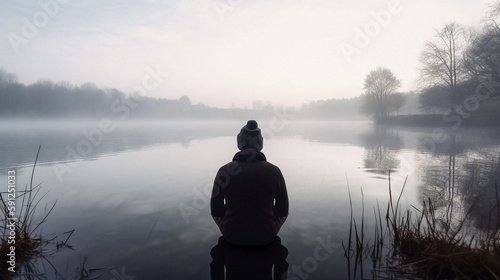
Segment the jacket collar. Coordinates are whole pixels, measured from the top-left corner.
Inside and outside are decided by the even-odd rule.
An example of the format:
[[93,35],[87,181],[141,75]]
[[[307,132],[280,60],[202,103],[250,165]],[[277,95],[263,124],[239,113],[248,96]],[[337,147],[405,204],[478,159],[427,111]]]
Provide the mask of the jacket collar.
[[265,155],[261,152],[251,148],[246,149],[239,151],[241,152],[236,153],[234,157],[233,156],[233,161],[240,161],[253,162],[266,161],[266,159]]

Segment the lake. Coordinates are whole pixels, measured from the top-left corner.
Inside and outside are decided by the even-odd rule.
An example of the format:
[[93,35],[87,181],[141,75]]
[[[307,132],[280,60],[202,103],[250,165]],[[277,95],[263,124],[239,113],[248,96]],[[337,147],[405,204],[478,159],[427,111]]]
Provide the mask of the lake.
[[422,199],[429,197],[438,208],[450,199],[457,201],[455,212],[458,217],[478,201],[481,207],[471,212],[472,222],[476,227],[485,227],[491,218],[485,218],[495,193],[494,182],[500,180],[500,134],[498,129],[463,129],[443,131],[432,128],[402,128],[377,126],[368,122],[286,122],[279,126],[267,121],[258,123],[264,133],[264,152],[268,161],[280,167],[287,184],[290,203],[290,214],[279,235],[281,242],[274,250],[259,252],[245,252],[219,246],[211,252],[218,242],[220,234],[210,215],[209,197],[215,174],[220,166],[230,161],[237,151],[236,136],[244,122],[143,122],[129,123],[89,121],[81,124],[59,122],[1,123],[0,131],[0,186],[7,186],[7,172],[15,169],[18,193],[28,184],[39,145],[41,149],[34,173],[33,185],[41,183],[39,197],[48,191],[37,209],[37,222],[57,199],[57,204],[45,223],[40,228],[43,237],[63,241],[69,236],[68,231],[75,229],[67,243],[74,249],[49,247],[47,259],[34,262],[34,266],[49,279],[74,279],[81,269],[104,268],[92,272],[91,276],[100,275],[102,279],[210,279],[212,257],[217,260],[212,266],[212,274],[216,275],[216,265],[221,259],[250,264],[265,269],[269,259],[278,256],[288,264],[288,279],[347,279],[347,268],[341,243],[347,239],[350,219],[349,190],[352,197],[354,215],[359,221],[364,207],[366,232],[374,224],[374,210],[378,202],[383,212],[388,199],[389,176],[393,192],[398,194],[407,180],[401,200],[404,207],[420,207]]

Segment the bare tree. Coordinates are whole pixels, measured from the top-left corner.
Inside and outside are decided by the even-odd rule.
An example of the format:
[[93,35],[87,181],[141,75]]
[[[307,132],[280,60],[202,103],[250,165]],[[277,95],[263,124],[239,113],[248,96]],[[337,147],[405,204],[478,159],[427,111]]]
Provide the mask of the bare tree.
[[488,20],[491,28],[492,27],[498,33],[500,34],[500,27],[499,23],[500,13],[500,0],[496,0],[495,2],[490,5],[490,7],[488,15],[489,19]]
[[480,81],[486,79],[490,79],[494,81],[500,81],[500,34],[490,28],[489,28],[481,33],[476,35],[471,42],[471,44],[467,50],[465,60],[465,65],[470,74],[470,77]]
[[448,92],[450,101],[450,109],[454,112],[454,106],[458,103],[456,89],[458,84],[466,80],[467,74],[463,61],[465,49],[466,39],[464,29],[456,23],[453,22],[446,25],[440,30],[436,30],[436,36],[435,40],[425,42],[425,50],[420,54],[420,60],[423,66],[420,70],[420,83],[425,88],[441,88]]
[[470,75],[470,77],[478,82],[485,80],[491,80],[496,82],[500,82],[500,27],[499,23],[500,19],[500,0],[496,0],[490,5],[488,13],[486,17],[484,26],[479,30],[472,33],[470,37],[470,42],[467,50],[465,54],[465,65]]
[[377,118],[387,116],[392,111],[391,104],[391,97],[401,85],[401,81],[395,77],[391,70],[379,66],[377,69],[373,70],[366,76],[363,89],[365,90],[360,111],[366,115],[373,115]]

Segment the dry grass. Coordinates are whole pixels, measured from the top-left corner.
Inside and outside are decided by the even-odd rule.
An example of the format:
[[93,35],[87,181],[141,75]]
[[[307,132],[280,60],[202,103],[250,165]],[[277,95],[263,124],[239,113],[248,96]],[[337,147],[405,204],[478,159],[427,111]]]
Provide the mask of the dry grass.
[[[40,184],[33,186],[33,178],[41,147],[39,147],[33,167],[31,175],[30,183],[25,186],[24,190],[17,190],[16,195],[15,216],[17,219],[13,232],[15,233],[14,243],[10,242],[8,238],[12,231],[7,227],[10,217],[8,201],[3,196],[4,192],[0,197],[1,226],[0,231],[1,235],[0,246],[0,263],[3,263],[0,267],[0,279],[10,279],[14,274],[6,269],[8,268],[7,261],[11,246],[15,246],[15,253],[16,275],[21,267],[26,274],[35,273],[33,265],[28,262],[35,258],[45,258],[46,248],[56,237],[49,239],[42,238],[41,233],[37,233],[41,226],[47,219],[57,202],[57,200],[49,206],[45,205],[45,213],[40,220],[36,219],[37,210],[41,202],[47,193],[40,195]],[[67,240],[63,243],[58,243],[57,248],[66,245]]]
[[500,279],[500,235],[498,226],[494,229],[485,232],[466,226],[467,215],[459,221],[455,221],[438,218],[431,201],[427,200],[423,205],[422,210],[417,210],[416,218],[412,217],[415,212],[408,209],[399,220],[388,218],[388,223],[391,223],[390,235],[392,239],[394,248],[403,261],[402,266],[424,275],[429,279]]
[[[448,212],[444,217],[438,216],[437,212],[430,199],[423,201],[421,209],[415,207],[403,211],[400,202],[406,182],[403,186],[398,198],[394,201],[389,178],[389,200],[384,220],[380,213],[380,207],[374,210],[376,221],[373,240],[365,240],[363,225],[358,226],[352,215],[352,202],[351,206],[351,229],[349,234],[347,246],[343,246],[348,263],[349,279],[357,279],[355,274],[359,271],[363,280],[363,263],[370,258],[372,262],[372,279],[500,279],[500,221],[492,228],[486,231],[477,229],[471,226],[467,222],[468,215],[472,208],[459,220],[448,218],[452,216]],[[497,191],[497,203],[495,210],[500,214],[499,199]]]

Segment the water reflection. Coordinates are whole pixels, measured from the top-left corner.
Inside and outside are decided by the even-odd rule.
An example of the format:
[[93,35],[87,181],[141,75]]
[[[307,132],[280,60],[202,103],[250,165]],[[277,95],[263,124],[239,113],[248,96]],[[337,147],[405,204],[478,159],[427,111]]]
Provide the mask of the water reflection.
[[419,187],[421,192],[421,200],[431,200],[433,206],[440,210],[445,220],[468,218],[476,228],[485,229],[492,229],[498,224],[500,215],[498,182],[500,181],[500,161],[499,146],[490,146],[474,147],[470,144],[480,142],[481,135],[464,135],[451,132],[446,134],[441,143],[436,143],[431,153],[421,155],[419,161],[426,163],[420,165],[422,176]]
[[432,158],[427,157],[427,165],[421,165],[421,169],[423,169],[423,177],[421,185],[421,199],[425,199],[430,198],[435,207],[444,207],[452,204],[453,198],[455,191],[456,168],[457,162],[457,153],[459,156],[459,161],[464,161],[464,149],[461,149],[457,146],[456,133],[451,133],[446,135],[446,141],[442,141],[442,143],[435,144]]
[[499,226],[500,222],[500,208],[499,210],[500,190],[498,186],[500,182],[500,155],[498,155],[496,160],[492,157],[490,161],[479,160],[476,158],[470,158],[464,165],[464,176],[463,185],[460,190],[462,194],[465,209],[470,209],[469,215],[477,228],[489,230]]
[[[40,163],[34,178],[52,190],[45,199],[49,202],[60,200],[44,227],[44,232],[59,233],[75,228],[71,242],[77,252],[59,252],[53,262],[59,271],[78,265],[85,256],[89,259],[88,267],[115,267],[117,271],[126,266],[127,273],[141,279],[208,279],[212,267],[212,279],[244,279],[247,275],[273,277],[272,271],[287,271],[283,267],[300,264],[314,252],[316,236],[331,236],[332,240],[342,240],[348,233],[349,225],[348,196],[345,177],[346,172],[352,188],[364,187],[365,209],[376,207],[374,198],[386,201],[387,180],[372,180],[373,175],[386,178],[387,169],[396,170],[404,176],[408,175],[404,167],[409,164],[413,167],[405,193],[413,205],[428,197],[446,212],[446,202],[453,196],[455,203],[452,213],[455,217],[466,214],[471,205],[475,205],[468,215],[478,227],[491,228],[499,217],[496,206],[497,190],[495,183],[500,181],[500,133],[464,130],[451,134],[431,151],[417,148],[418,138],[430,138],[430,129],[376,128],[368,124],[348,123],[291,124],[283,131],[275,132],[267,142],[267,152],[285,172],[293,204],[289,220],[280,235],[292,253],[286,257],[286,249],[280,244],[269,253],[242,253],[221,243],[214,247],[211,268],[209,251],[220,233],[213,223],[203,195],[207,186],[211,189],[216,168],[234,154],[228,147],[236,148],[235,132],[241,128],[241,123],[210,123],[181,123],[117,126],[113,132],[105,134],[99,145],[92,145],[92,151],[81,165],[66,175],[60,183],[54,173],[52,163],[67,160],[67,146],[76,150],[78,143],[86,139],[80,128],[43,127],[11,130],[0,127],[0,180],[7,181],[5,169],[33,162],[38,145],[42,144]],[[342,250],[337,250],[312,273],[310,279],[346,278]],[[30,168],[18,168],[19,182],[29,182]],[[192,209],[188,221],[183,218],[179,205],[186,205]],[[353,205],[361,208],[362,196],[353,191]],[[253,264],[249,270],[239,269],[242,264]],[[372,223],[366,209],[366,226]],[[260,274],[253,274],[259,268]]]
[[240,123],[232,122],[214,122],[206,123],[183,121],[185,122],[135,122],[125,123],[115,122],[110,124],[111,129],[103,131],[99,128],[99,124],[87,122],[83,123],[19,123],[8,125],[0,125],[0,171],[7,168],[31,165],[39,145],[43,145],[38,163],[40,165],[80,160],[94,160],[101,156],[126,152],[132,150],[138,150],[148,147],[173,143],[180,143],[183,147],[188,148],[192,140],[232,135],[239,130]]
[[359,135],[362,144],[365,148],[364,163],[364,167],[368,173],[369,172],[382,175],[386,175],[391,170],[399,169],[400,165],[400,161],[397,157],[397,151],[403,148],[403,142],[399,136],[397,130],[382,126],[377,126],[372,130]]
[[288,263],[285,261],[288,254],[287,248],[282,245],[279,237],[276,238],[274,242],[269,245],[252,247],[236,246],[231,245],[222,237],[220,237],[216,246],[212,248],[210,254],[212,258],[210,265],[210,272],[211,280],[228,280],[235,279],[239,280],[250,279],[271,279],[287,279]]

